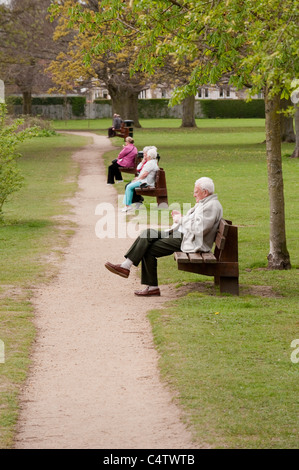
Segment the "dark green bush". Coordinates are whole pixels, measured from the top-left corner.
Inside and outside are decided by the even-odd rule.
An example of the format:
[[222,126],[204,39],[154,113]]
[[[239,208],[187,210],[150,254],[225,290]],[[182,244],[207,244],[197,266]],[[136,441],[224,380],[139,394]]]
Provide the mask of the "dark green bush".
[[210,118],[264,118],[265,116],[264,100],[260,99],[256,99],[249,102],[247,102],[244,100],[232,100],[227,99],[223,100],[200,100],[201,108],[205,117]]
[[[86,98],[82,96],[70,96],[65,99],[64,97],[48,96],[50,97],[32,97],[32,105],[48,106],[49,105],[64,105],[66,102],[71,104],[72,108],[72,113],[76,116],[84,116],[85,108]],[[23,98],[20,96],[16,96],[10,95],[12,96],[7,97],[6,101],[7,105],[23,105]]]
[[79,96],[77,97],[68,97],[67,100],[71,104],[72,108],[72,111],[73,115],[78,116],[84,116],[85,112],[85,108],[86,98],[84,97]]
[[[265,118],[264,100],[260,99],[255,99],[251,101],[226,99],[220,100],[207,100],[203,99],[198,101],[202,111],[202,115],[207,118]],[[171,108],[168,107],[169,99],[138,99],[138,105],[139,117],[144,119],[148,118],[172,117]],[[32,105],[61,105],[65,104],[65,100],[71,104],[73,116],[83,117],[85,113],[85,108],[86,98],[82,96],[68,96],[68,98],[51,96],[52,97],[32,97]],[[9,96],[6,100],[7,104],[12,105],[22,105],[22,97],[16,96]],[[111,100],[107,99],[96,99],[94,102],[98,104],[111,104]]]
[[170,108],[168,108],[169,99],[138,99],[138,104],[139,118],[151,118],[168,117]]

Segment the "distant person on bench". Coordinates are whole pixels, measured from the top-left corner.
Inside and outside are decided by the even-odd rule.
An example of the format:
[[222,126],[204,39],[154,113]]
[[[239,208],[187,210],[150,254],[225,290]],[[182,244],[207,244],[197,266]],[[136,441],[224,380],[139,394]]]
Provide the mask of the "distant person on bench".
[[119,114],[114,114],[113,119],[113,125],[108,130],[108,137],[110,138],[116,136],[115,129],[119,130],[120,129],[123,122],[123,121]]
[[[137,165],[136,170],[139,175],[142,170],[147,161],[147,151],[152,148],[156,150],[157,152],[157,147],[153,146],[147,146],[143,148],[143,157],[139,164]],[[136,194],[135,187],[133,191],[132,204],[136,203],[135,204],[135,208],[137,208],[138,209],[142,204],[144,200],[144,198],[140,195]],[[132,181],[126,185],[125,188],[127,188],[127,187]]]
[[144,164],[140,170],[140,174],[131,181],[126,187],[123,204],[124,202],[125,206],[121,211],[126,212],[132,209],[132,204],[133,200],[134,190],[142,185],[145,185],[151,187],[155,186],[156,173],[159,169],[157,162],[157,153],[156,149],[152,147],[144,154],[143,162]]
[[212,248],[221,218],[223,214],[223,209],[214,191],[214,183],[210,178],[202,177],[195,182],[194,191],[194,195],[196,202],[195,206],[189,210],[184,217],[178,210],[173,210],[171,214],[174,222],[170,230],[159,230],[151,228],[142,231],[125,255],[126,260],[121,264],[113,264],[109,262],[105,262],[105,267],[113,273],[125,278],[129,277],[131,266],[133,265],[137,267],[141,261],[141,283],[147,285],[142,291],[135,291],[135,295],[140,296],[160,296],[160,290],[158,286],[157,267],[157,258],[167,256],[179,251],[188,253],[195,252],[209,252]]
[[135,163],[135,159],[137,155],[138,151],[134,144],[134,139],[131,137],[127,137],[125,141],[126,142],[124,146],[122,151],[118,155],[117,159],[113,160],[111,164],[108,168],[107,184],[114,184],[116,179],[117,183],[123,181],[121,173],[119,169],[121,167],[127,168],[134,167]]

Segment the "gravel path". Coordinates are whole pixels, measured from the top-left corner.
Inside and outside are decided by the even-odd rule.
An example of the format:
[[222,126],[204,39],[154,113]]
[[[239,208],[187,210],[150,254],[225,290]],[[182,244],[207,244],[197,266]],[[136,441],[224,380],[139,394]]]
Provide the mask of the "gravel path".
[[[105,261],[122,262],[125,251],[133,240],[126,238],[111,238],[99,239],[95,233],[95,227],[100,217],[94,213],[100,203],[111,203],[116,209],[117,199],[115,188],[106,185],[106,173],[101,157],[102,153],[113,148],[108,138],[89,133],[76,133],[93,137],[93,143],[75,153],[72,158],[80,164],[79,190],[72,201],[73,207],[71,218],[78,226],[66,250],[57,275],[49,284],[40,286],[34,291],[35,321],[38,334],[33,353],[31,371],[21,396],[21,409],[15,445],[17,449],[194,449],[190,434],[182,422],[179,410],[169,390],[160,380],[157,366],[158,355],[153,345],[150,325],[146,315],[148,309],[161,307],[166,300],[173,298],[174,294],[172,287],[163,286],[163,296],[145,299],[134,296],[133,291],[140,287],[139,273],[134,269],[128,280],[110,273],[104,266]],[[113,211],[108,209],[108,217],[113,217]]]

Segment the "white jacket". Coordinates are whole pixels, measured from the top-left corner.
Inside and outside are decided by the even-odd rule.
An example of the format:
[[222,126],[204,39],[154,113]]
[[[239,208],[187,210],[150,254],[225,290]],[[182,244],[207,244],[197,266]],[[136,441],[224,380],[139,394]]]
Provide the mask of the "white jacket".
[[175,230],[177,229],[183,233],[183,238],[181,246],[181,250],[186,253],[191,252],[209,252],[212,248],[220,221],[223,215],[223,210],[216,194],[212,194],[201,200],[192,208],[188,211],[186,215],[181,217],[177,227],[171,227]]

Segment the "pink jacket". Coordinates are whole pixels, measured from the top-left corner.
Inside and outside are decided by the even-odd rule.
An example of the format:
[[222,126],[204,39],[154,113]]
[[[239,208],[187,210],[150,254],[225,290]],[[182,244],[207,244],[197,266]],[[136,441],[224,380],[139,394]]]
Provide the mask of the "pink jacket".
[[133,167],[135,162],[135,158],[138,152],[136,147],[132,144],[127,144],[119,154],[117,159],[117,163],[121,166],[129,168],[129,167]]

